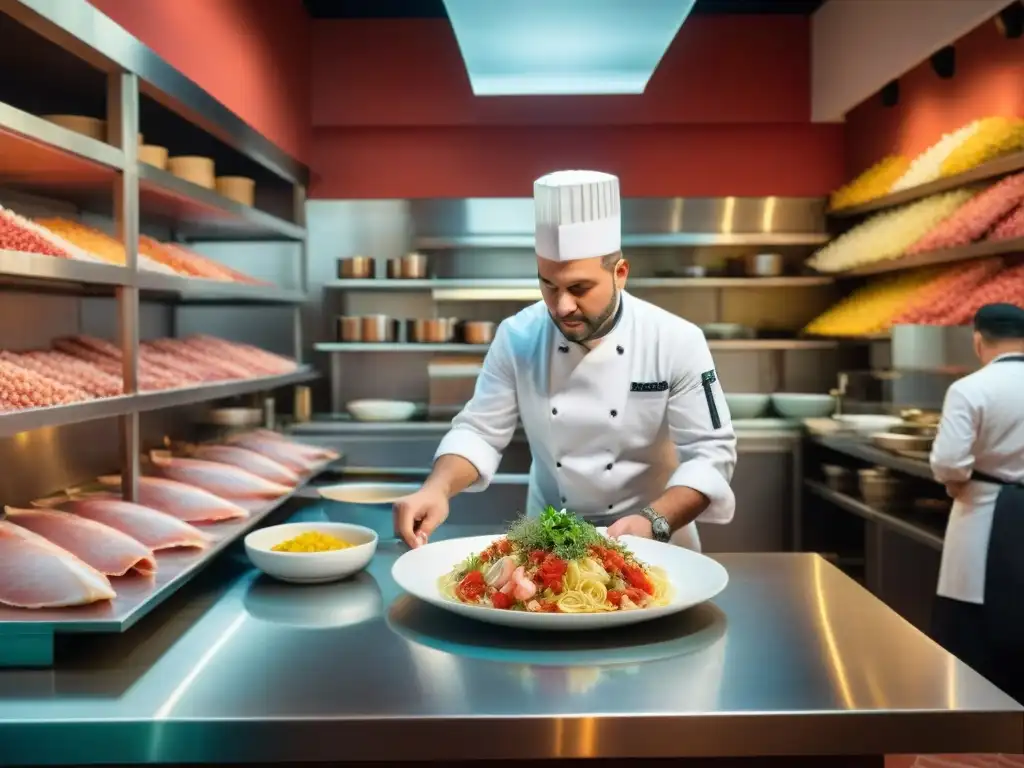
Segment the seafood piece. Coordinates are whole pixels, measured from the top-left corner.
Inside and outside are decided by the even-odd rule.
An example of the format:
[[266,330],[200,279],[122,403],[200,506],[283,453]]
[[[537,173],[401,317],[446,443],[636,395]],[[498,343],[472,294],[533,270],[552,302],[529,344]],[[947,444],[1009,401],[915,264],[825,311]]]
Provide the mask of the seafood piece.
[[153,463],[165,477],[204,489],[223,498],[248,499],[266,499],[279,497],[290,492],[291,487],[278,483],[272,482],[237,466],[207,460],[173,457],[168,451],[153,451],[150,456]]
[[36,609],[84,605],[114,598],[116,594],[105,576],[73,555],[27,529],[6,520],[0,520],[0,603],[16,607]]
[[299,483],[301,479],[297,473],[280,463],[264,455],[243,447],[226,445],[199,445],[192,450],[192,454],[199,459],[236,466],[270,481],[293,487]]
[[155,551],[177,548],[206,548],[210,541],[208,536],[191,525],[171,515],[148,507],[118,499],[89,498],[64,502],[59,507],[69,513],[95,521],[119,530]]
[[[139,482],[139,503],[171,515],[185,522],[196,524],[248,518],[249,512],[244,508],[205,490],[183,483],[168,479],[153,477],[140,477]],[[99,482],[107,486],[120,488],[122,478],[116,475],[98,477]]]
[[106,576],[122,576],[133,570],[145,575],[155,573],[157,566],[152,551],[135,539],[121,531],[101,523],[61,511],[45,509],[19,509],[6,507],[6,520],[39,535],[65,550]]

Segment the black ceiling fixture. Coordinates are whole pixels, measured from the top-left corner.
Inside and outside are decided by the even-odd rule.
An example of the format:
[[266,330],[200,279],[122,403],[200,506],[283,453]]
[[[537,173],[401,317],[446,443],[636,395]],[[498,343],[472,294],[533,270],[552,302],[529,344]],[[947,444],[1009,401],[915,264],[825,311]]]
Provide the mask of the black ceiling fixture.
[[884,107],[893,107],[898,104],[900,92],[898,79],[894,79],[885,85],[880,91],[881,101]]
[[1009,39],[1016,39],[1021,37],[1024,32],[1024,6],[1021,2],[1017,1],[1003,9],[996,17],[995,21],[997,28],[1002,35]]
[[[443,0],[302,0],[309,15],[316,19],[399,18],[447,18]],[[809,15],[818,9],[825,0],[697,0],[693,13],[699,15],[764,14]]]
[[933,53],[930,59],[930,63],[933,70],[941,79],[950,79],[955,75],[956,67],[956,53],[954,45],[948,45]]

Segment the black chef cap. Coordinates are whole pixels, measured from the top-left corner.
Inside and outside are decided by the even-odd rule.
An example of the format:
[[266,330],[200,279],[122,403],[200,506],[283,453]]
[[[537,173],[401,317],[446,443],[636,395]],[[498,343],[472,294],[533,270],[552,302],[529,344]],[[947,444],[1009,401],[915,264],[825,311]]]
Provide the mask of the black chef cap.
[[975,315],[974,322],[974,329],[989,339],[1024,339],[1024,309],[1009,303],[995,303],[982,306]]

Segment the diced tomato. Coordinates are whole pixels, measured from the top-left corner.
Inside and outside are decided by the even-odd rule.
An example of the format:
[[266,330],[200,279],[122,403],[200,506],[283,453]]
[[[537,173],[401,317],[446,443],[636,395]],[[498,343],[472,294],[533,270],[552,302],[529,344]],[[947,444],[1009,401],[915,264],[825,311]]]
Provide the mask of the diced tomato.
[[548,555],[542,550],[535,550],[530,552],[528,556],[528,561],[533,564],[538,565],[542,563]]
[[486,563],[490,561],[490,556],[491,556],[489,551],[485,551],[479,556],[480,562]]
[[621,602],[625,594],[623,591],[617,590],[609,590],[607,593],[607,597],[608,601],[617,607],[621,606]]
[[636,565],[631,564],[627,564],[623,570],[622,574],[626,581],[633,587],[641,590],[650,595],[654,595],[654,588],[643,569]]
[[540,565],[535,576],[535,580],[540,586],[552,589],[555,592],[561,592],[563,579],[566,572],[568,565],[564,560],[553,555],[548,555]]
[[503,538],[496,543],[496,548],[498,553],[502,555],[507,555],[511,553],[512,549],[511,542],[507,539]]
[[542,600],[538,601],[539,607],[539,612],[556,613],[561,612],[557,604],[553,601],[547,601]]
[[493,607],[499,609],[509,609],[514,605],[515,601],[513,597],[500,592],[496,592],[491,595],[491,602]]
[[456,595],[465,602],[474,602],[480,598],[484,593],[486,589],[486,585],[483,575],[480,571],[470,571],[463,579],[456,588]]
[[626,562],[622,555],[613,550],[601,547],[594,547],[592,554],[599,560],[606,571],[613,575],[621,573],[626,565]]

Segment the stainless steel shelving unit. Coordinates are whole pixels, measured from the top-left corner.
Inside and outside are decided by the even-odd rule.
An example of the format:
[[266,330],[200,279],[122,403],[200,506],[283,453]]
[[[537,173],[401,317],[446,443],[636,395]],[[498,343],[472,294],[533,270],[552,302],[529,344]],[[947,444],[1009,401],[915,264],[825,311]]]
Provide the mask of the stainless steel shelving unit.
[[[136,499],[140,452],[139,413],[278,388],[311,380],[317,375],[301,363],[302,342],[299,306],[306,298],[308,270],[304,206],[308,171],[85,0],[0,0],[0,13],[8,33],[39,45],[54,44],[63,57],[106,80],[107,142],[77,134],[9,104],[0,103],[0,179],[20,191],[66,201],[102,215],[111,214],[126,255],[125,266],[83,262],[0,250],[0,287],[40,292],[113,295],[116,299],[118,334],[122,354],[124,395],[58,407],[33,409],[0,415],[0,437],[35,429],[114,417],[120,420],[125,498]],[[140,299],[177,303],[260,304],[292,304],[294,355],[301,362],[297,371],[285,375],[152,392],[138,390]],[[247,206],[138,161],[137,152],[144,98],[182,125],[203,136],[286,191],[290,217]],[[298,289],[188,279],[138,269],[139,230],[143,221],[165,225],[181,240],[256,241],[291,241],[299,245]]]

